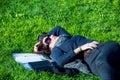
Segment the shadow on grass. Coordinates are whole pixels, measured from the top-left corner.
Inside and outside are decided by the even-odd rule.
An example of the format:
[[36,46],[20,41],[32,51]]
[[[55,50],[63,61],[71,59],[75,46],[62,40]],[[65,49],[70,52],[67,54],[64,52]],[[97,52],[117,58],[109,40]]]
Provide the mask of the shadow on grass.
[[0,71],[0,80],[13,80],[13,76],[9,73],[11,72],[4,71]]

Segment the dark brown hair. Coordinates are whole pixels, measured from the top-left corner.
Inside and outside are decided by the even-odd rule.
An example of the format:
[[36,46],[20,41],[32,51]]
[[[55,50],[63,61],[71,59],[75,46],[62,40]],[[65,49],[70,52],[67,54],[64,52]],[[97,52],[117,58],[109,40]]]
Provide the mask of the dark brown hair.
[[41,42],[37,45],[38,49],[38,52],[36,53],[41,54],[45,54],[49,56],[51,51],[50,50],[48,45],[44,45],[42,41],[43,41],[43,38],[47,36],[47,33],[45,31],[43,34],[38,36],[38,41]]

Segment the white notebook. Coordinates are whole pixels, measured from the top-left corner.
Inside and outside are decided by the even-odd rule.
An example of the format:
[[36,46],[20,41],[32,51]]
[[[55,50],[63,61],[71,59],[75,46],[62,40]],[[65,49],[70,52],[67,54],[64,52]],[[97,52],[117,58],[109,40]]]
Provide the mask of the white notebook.
[[22,64],[26,69],[31,69],[31,68],[28,63],[29,62],[34,62],[38,61],[49,60],[50,62],[53,61],[46,56],[41,54],[29,53],[14,53],[12,54],[15,61]]

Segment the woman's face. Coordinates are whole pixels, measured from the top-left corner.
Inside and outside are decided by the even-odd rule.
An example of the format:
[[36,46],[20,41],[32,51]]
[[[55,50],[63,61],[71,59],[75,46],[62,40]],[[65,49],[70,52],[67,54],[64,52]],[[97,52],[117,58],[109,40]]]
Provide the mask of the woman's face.
[[48,36],[44,38],[43,39],[43,44],[48,45],[49,45],[50,50],[52,50],[52,49],[55,45],[56,42],[58,38],[58,36],[50,35],[52,36]]

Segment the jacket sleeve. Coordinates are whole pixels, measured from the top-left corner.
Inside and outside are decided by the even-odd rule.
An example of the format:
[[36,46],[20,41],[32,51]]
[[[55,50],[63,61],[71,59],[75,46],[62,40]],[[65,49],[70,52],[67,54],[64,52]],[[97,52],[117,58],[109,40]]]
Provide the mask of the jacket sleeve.
[[62,50],[57,47],[56,47],[52,50],[51,55],[51,57],[53,61],[57,63],[57,65],[62,66],[68,62],[71,61],[69,60],[75,56],[75,54],[73,50],[70,50],[70,51],[66,53],[62,51]]
[[47,35],[53,35],[58,36],[64,34],[67,36],[71,36],[66,30],[59,26],[56,26],[56,27],[52,29],[52,30],[47,33]]

